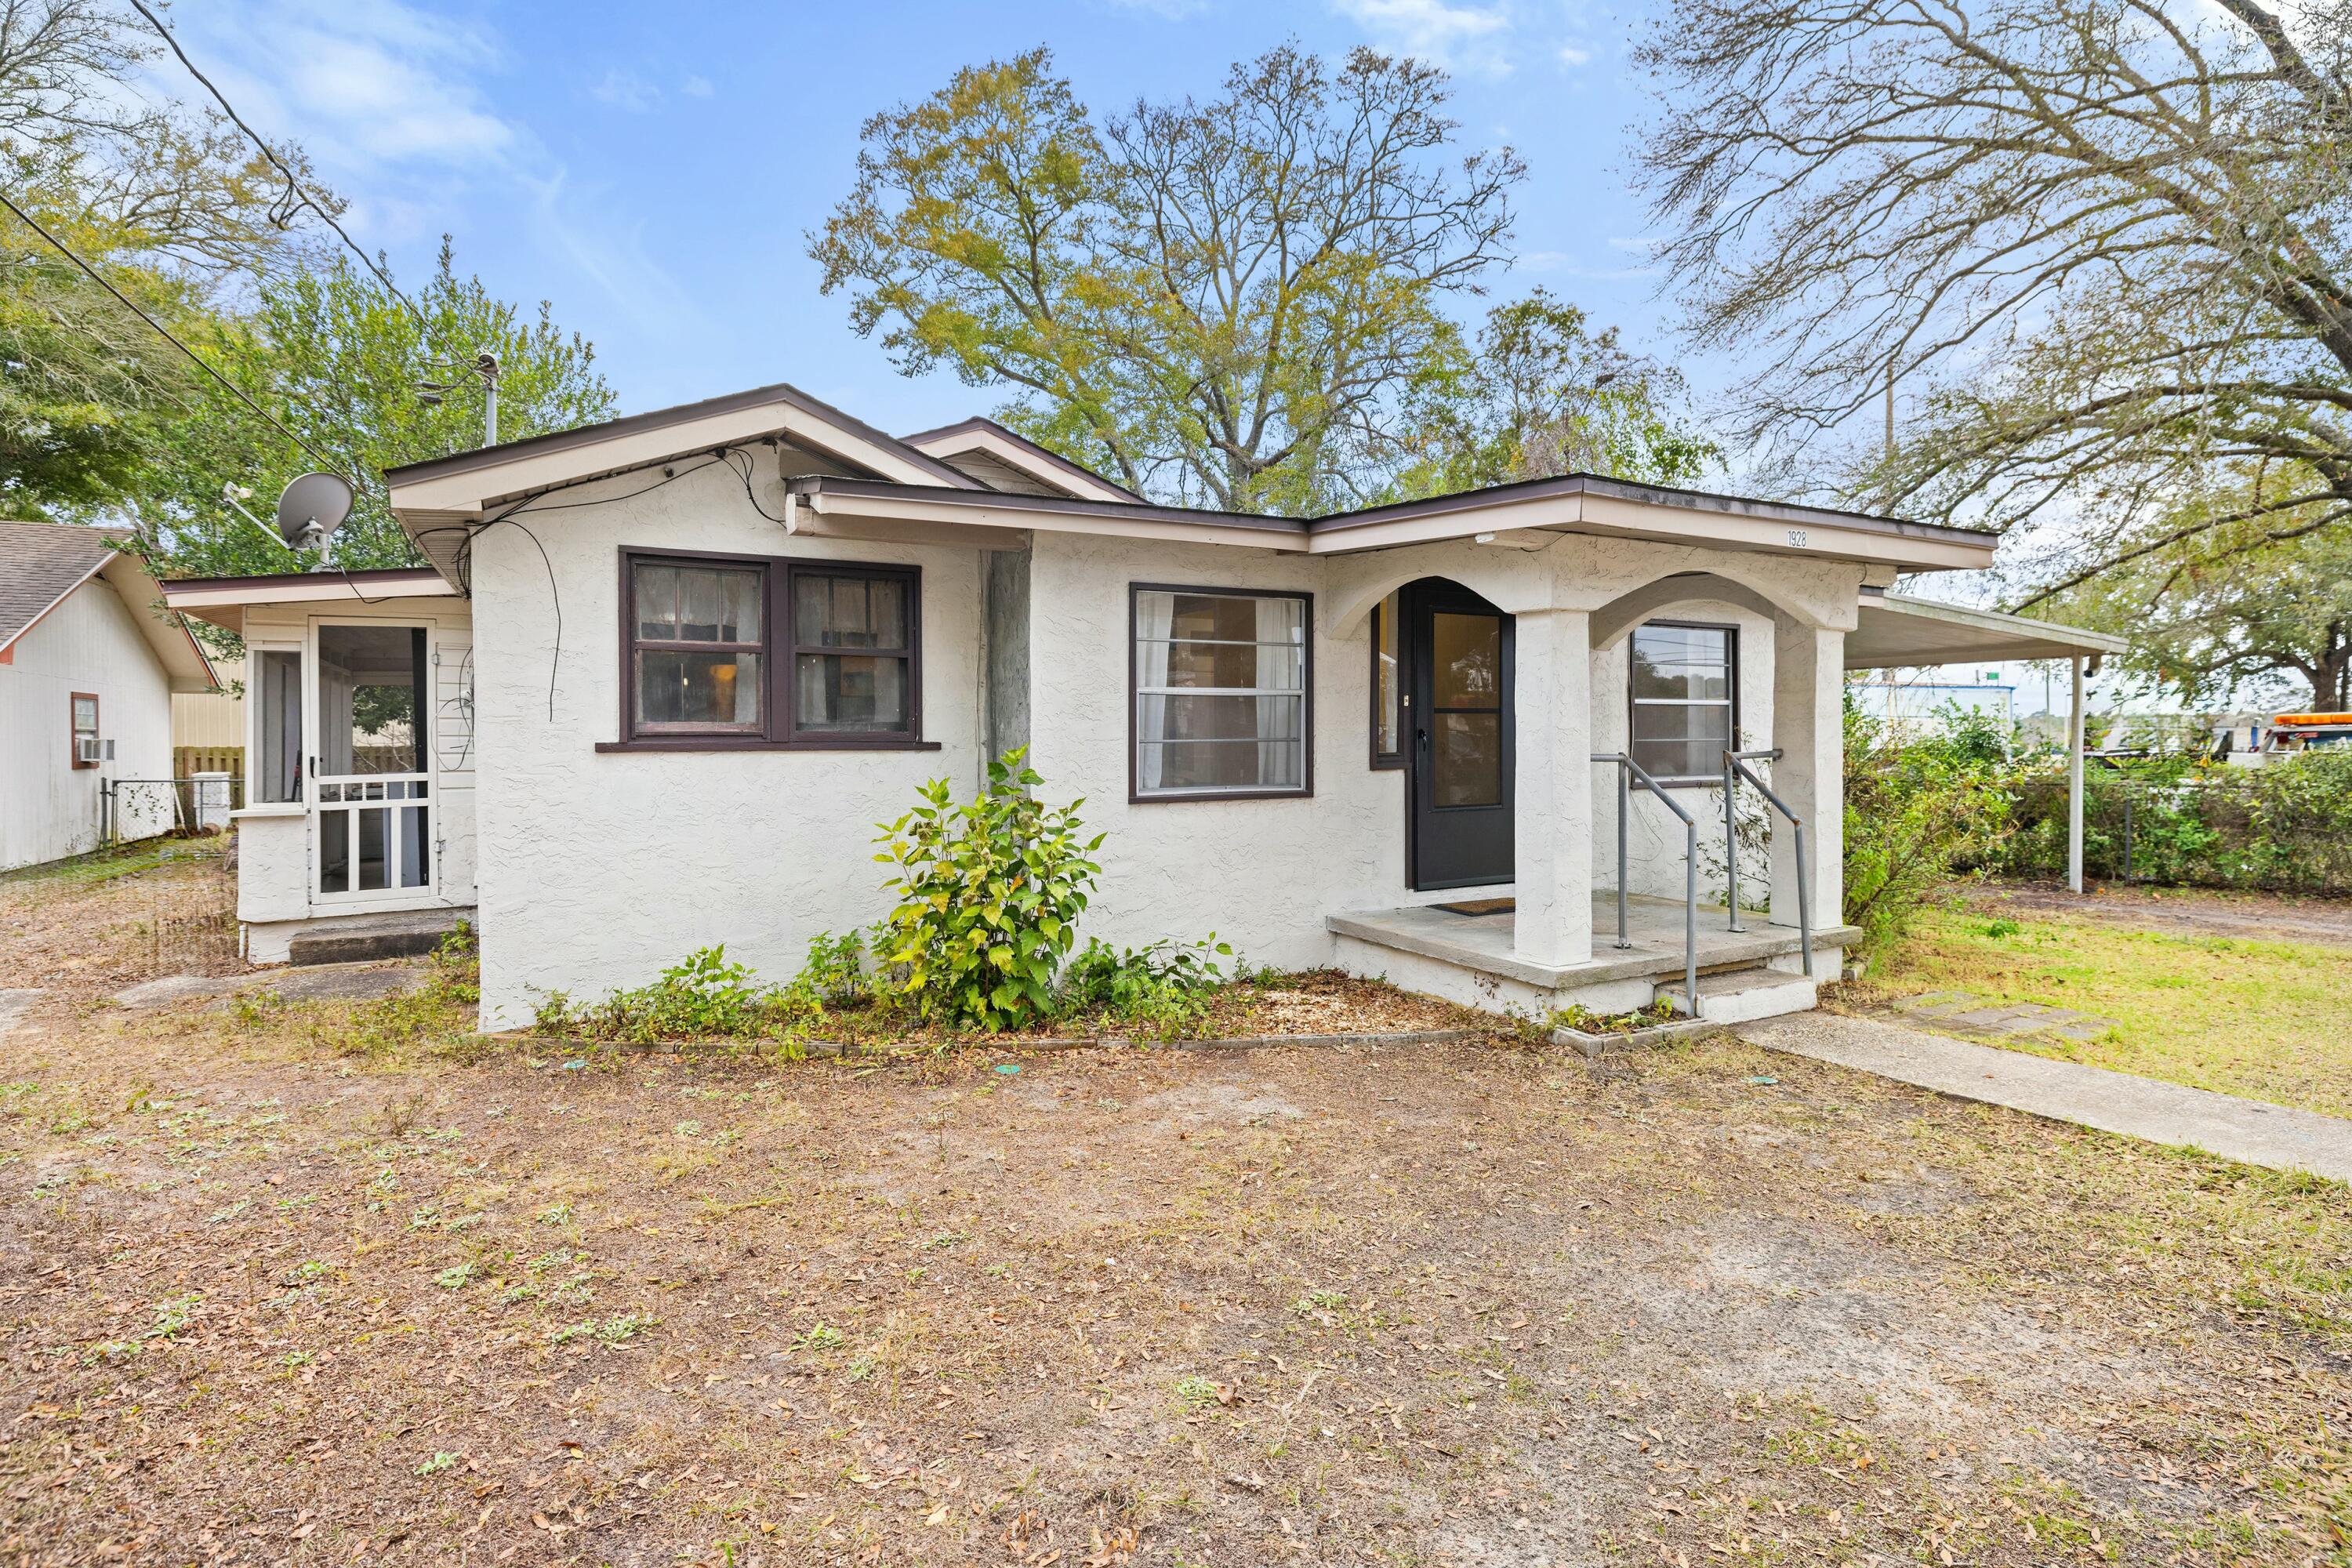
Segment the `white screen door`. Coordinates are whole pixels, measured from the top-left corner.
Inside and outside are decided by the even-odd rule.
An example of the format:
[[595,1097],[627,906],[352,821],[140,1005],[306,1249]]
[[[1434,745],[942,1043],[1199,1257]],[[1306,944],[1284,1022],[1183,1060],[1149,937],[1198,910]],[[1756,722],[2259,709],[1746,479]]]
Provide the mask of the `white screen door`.
[[429,718],[430,637],[425,627],[376,624],[323,624],[317,626],[313,696],[306,716],[311,728],[310,791],[312,896],[317,901],[362,903],[411,899],[432,889],[435,867]]

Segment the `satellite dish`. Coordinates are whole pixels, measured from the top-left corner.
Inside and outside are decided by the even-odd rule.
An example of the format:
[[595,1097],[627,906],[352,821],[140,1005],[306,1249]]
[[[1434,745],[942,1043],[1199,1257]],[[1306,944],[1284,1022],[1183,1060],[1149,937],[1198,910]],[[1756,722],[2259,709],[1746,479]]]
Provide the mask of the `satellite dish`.
[[352,485],[337,475],[322,472],[308,472],[298,477],[286,487],[277,509],[277,527],[279,537],[290,549],[323,548],[328,539],[348,516],[355,499]]

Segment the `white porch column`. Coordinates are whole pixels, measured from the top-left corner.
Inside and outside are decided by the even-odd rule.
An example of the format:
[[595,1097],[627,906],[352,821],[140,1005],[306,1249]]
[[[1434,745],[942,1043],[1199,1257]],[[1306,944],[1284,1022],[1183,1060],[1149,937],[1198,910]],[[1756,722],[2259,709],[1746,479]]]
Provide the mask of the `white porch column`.
[[1772,826],[1770,922],[1793,927],[1799,923],[1798,878],[1809,870],[1813,930],[1842,924],[1843,633],[1783,623],[1777,625],[1775,641],[1772,745],[1783,751],[1770,775],[1775,792],[1805,824],[1810,868],[1800,870],[1793,836],[1775,813]]
[[2084,658],[2078,654],[2071,658],[2071,701],[2068,734],[2068,884],[2071,890],[2078,894],[2083,891],[2084,731],[2085,683]]
[[1547,965],[1583,963],[1591,957],[1592,830],[1593,826],[1590,615],[1583,610],[1552,610],[1517,614],[1515,622],[1516,685],[1515,952]]

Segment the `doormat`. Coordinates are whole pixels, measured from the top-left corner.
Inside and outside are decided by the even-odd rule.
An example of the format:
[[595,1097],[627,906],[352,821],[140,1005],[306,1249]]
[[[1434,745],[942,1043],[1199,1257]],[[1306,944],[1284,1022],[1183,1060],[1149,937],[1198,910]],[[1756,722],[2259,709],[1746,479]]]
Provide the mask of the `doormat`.
[[1438,904],[1433,907],[1444,911],[1465,916],[1477,917],[1515,913],[1516,900],[1511,897]]

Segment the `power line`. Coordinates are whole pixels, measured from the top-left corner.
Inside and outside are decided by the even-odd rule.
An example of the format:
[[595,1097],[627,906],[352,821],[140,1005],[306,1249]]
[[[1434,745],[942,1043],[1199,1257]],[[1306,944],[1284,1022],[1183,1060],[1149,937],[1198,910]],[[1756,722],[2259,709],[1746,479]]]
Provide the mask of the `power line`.
[[340,472],[340,465],[287,426],[117,288],[96,268],[16,203],[8,195],[0,191],[0,204],[80,269],[281,436],[319,461],[328,470]]
[[396,299],[415,317],[422,331],[429,332],[429,323],[422,310],[403,292],[381,265],[352,239],[333,216],[303,187],[296,174],[273,146],[244,120],[218,88],[194,64],[170,30],[143,0],[131,0],[132,5],[158,33],[189,73],[205,87],[230,120],[256,144],[286,181],[289,194],[296,199],[294,212],[307,206],[327,224]]

